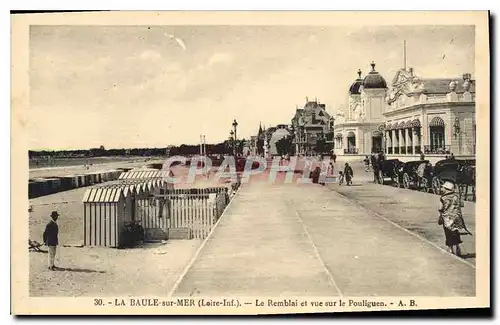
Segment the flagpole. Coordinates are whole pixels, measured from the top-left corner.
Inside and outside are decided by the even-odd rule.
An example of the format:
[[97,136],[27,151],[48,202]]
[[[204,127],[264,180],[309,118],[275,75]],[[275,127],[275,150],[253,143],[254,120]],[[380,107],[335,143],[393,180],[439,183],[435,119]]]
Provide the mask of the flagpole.
[[405,71],[407,67],[406,54],[406,40],[404,40],[404,69]]

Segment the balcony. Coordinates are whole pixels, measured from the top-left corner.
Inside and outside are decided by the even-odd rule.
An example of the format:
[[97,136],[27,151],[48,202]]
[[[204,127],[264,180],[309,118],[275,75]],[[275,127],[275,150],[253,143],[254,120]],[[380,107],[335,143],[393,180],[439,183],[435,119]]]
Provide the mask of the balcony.
[[407,154],[413,154],[413,147],[411,146],[407,146],[406,151]]
[[389,147],[387,148],[388,154],[392,154],[393,152],[393,148],[391,147]]
[[344,149],[344,154],[358,154],[359,151],[358,148],[351,148],[347,149]]
[[425,145],[424,148],[424,153],[426,154],[430,154],[443,155],[450,154],[451,147],[450,145],[438,146],[429,145]]
[[394,154],[400,154],[400,152],[399,147],[394,147]]
[[399,154],[404,154],[408,153],[406,151],[406,146],[401,146],[399,149]]
[[415,153],[413,154],[420,154],[422,153],[420,145],[416,146],[415,147]]

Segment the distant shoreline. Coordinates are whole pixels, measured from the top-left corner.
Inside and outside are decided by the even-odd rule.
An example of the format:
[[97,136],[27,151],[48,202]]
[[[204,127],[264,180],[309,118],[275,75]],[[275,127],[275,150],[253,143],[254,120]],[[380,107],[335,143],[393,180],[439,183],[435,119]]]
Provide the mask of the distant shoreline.
[[127,156],[128,157],[120,156],[109,156],[105,157],[90,157],[86,158],[80,157],[67,157],[63,158],[43,159],[39,159],[35,158],[29,160],[29,170],[56,170],[62,168],[68,167],[72,167],[88,165],[99,165],[103,164],[127,162],[143,161],[147,161],[151,159],[162,159],[159,157],[155,157]]

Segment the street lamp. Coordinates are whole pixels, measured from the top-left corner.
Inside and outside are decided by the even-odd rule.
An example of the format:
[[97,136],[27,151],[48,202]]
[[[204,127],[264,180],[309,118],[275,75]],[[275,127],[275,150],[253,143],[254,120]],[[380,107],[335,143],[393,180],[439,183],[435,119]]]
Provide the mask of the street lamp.
[[[237,119],[234,119],[232,125],[234,130],[234,134],[235,150],[235,155],[237,154],[236,150],[237,136],[237,128],[238,124],[236,120]],[[231,132],[233,132],[232,130]]]
[[231,142],[230,143],[232,147],[233,151],[233,154],[235,154],[236,147],[235,144],[236,140],[235,142],[235,133],[232,129],[230,132],[230,138],[229,138]]
[[460,121],[458,117],[456,117],[455,120],[453,127],[454,129],[454,134],[456,138],[459,134],[460,136]]

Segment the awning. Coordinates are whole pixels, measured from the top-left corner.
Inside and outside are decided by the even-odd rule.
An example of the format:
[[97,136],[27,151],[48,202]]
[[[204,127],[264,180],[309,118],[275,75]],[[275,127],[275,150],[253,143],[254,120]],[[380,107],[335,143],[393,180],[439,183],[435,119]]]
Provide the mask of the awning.
[[411,122],[411,127],[416,128],[420,128],[421,126],[420,120],[418,119],[416,119]]
[[399,129],[399,123],[397,122],[392,125],[392,130],[396,130]]
[[430,127],[444,127],[445,125],[444,120],[439,117],[434,117],[429,124]]
[[378,131],[374,131],[373,133],[373,137],[381,137],[383,136],[382,132]]
[[391,130],[392,128],[392,124],[391,123],[387,123],[386,126],[386,130]]

